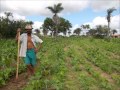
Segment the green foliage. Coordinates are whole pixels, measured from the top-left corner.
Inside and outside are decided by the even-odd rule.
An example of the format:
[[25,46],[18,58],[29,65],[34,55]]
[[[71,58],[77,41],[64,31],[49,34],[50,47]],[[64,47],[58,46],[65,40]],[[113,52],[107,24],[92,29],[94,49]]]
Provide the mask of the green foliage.
[[15,38],[16,32],[18,28],[21,28],[23,33],[25,30],[24,29],[26,24],[33,24],[33,22],[31,21],[27,22],[29,21],[20,20],[16,21],[15,20],[11,20],[10,17],[13,19],[12,13],[10,12],[5,12],[6,16],[5,18],[1,17],[0,18],[0,38]]
[[[74,86],[76,90],[80,90],[78,89],[85,90],[119,90],[120,82],[120,75],[119,77],[120,69],[120,61],[119,63],[120,57],[120,51],[119,42],[120,42],[119,38],[117,39],[111,39],[110,42],[107,41],[103,39],[99,39],[80,37],[71,37],[69,38],[57,37],[57,40],[53,38],[43,38],[44,43],[41,45],[43,46],[37,56],[40,60],[38,60],[38,67],[37,65],[35,76],[34,76],[30,78],[28,84],[22,89],[25,90],[49,90],[53,89],[58,90],[67,90],[71,89],[72,90]],[[5,84],[7,80],[9,80],[10,76],[14,75],[15,71],[15,69],[12,65],[17,61],[15,61],[17,48],[15,47],[16,43],[12,40],[1,40],[0,43],[0,48],[1,46],[0,53],[1,51],[0,55],[0,66],[1,70],[6,70],[3,72],[0,71],[0,84],[3,85]],[[25,70],[24,66],[21,65],[21,70]],[[11,62],[8,61],[11,60]]]
[[48,31],[51,31],[51,34],[54,35],[55,35],[56,31],[56,28],[58,28],[58,33],[61,33],[62,32],[65,36],[68,30],[69,32],[69,30],[72,26],[70,22],[67,20],[61,17],[59,18],[60,20],[60,24],[56,26],[55,25],[52,19],[51,18],[47,18],[44,20],[44,24],[42,26],[44,35],[47,35]]
[[88,33],[87,31],[87,35],[88,35],[98,38],[105,38],[107,36],[108,30],[109,30],[107,26],[103,26],[99,25],[97,26],[95,27],[97,28],[90,29]]
[[79,37],[81,30],[81,28],[77,28],[74,30],[74,34],[75,32]]
[[[17,49],[16,45],[17,47],[17,45],[15,41],[11,40],[10,40],[2,39],[4,40],[0,40],[0,48],[1,46],[0,53],[1,51],[0,56],[0,88],[1,86],[6,84],[6,80],[7,82],[11,76],[15,75],[16,69],[17,53],[16,55]],[[25,65],[21,63],[20,65],[19,72],[19,73],[24,71],[25,69]]]

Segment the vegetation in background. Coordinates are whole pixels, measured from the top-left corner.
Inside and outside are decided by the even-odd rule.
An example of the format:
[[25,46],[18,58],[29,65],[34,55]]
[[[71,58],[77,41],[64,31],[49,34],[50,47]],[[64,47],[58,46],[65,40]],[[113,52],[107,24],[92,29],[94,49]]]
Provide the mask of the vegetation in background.
[[0,17],[0,38],[15,38],[16,34],[16,30],[20,27],[22,30],[22,32],[26,32],[25,31],[24,29],[26,24],[33,24],[33,22],[31,21],[27,22],[29,21],[20,20],[16,21],[12,19],[14,18],[11,12],[5,12],[6,17]]

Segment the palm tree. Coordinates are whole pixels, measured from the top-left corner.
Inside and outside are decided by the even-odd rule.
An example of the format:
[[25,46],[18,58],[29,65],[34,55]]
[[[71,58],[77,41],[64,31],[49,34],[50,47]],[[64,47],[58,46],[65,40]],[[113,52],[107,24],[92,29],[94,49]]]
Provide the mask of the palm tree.
[[56,27],[56,31],[55,30],[56,33],[56,37],[58,33],[58,28],[57,27],[60,23],[60,20],[57,14],[61,12],[64,8],[62,6],[61,7],[62,3],[58,3],[56,6],[56,4],[52,7],[53,6],[46,7],[54,14],[53,17],[53,21]]
[[107,16],[108,28],[109,29],[107,35],[109,38],[110,34],[110,27],[111,17],[111,13],[116,10],[114,7],[112,8],[107,9]]

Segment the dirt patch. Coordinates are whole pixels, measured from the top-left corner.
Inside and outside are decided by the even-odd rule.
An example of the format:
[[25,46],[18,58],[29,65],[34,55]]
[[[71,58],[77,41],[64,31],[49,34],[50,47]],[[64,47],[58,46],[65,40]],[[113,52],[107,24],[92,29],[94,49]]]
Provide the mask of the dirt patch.
[[70,68],[72,67],[71,62],[71,58],[70,57],[66,57],[66,65],[69,69]]
[[114,53],[112,53],[108,56],[111,56],[108,58],[111,58],[120,59],[120,56]]
[[0,88],[0,90],[20,90],[27,84],[28,80],[27,76],[26,78],[26,73],[23,73],[19,75],[19,79],[17,80],[16,81],[15,77],[13,77],[8,81],[7,85],[4,86]]
[[66,47],[65,46],[64,51],[67,51],[69,49]]

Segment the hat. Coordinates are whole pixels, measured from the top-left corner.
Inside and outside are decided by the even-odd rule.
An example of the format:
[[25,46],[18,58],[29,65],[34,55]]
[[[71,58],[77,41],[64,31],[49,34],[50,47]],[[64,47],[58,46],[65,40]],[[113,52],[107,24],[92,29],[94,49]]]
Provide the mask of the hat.
[[25,29],[33,29],[31,25],[27,25],[26,24]]

